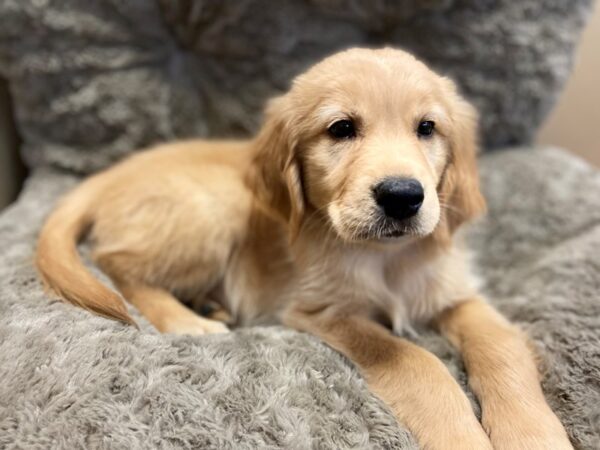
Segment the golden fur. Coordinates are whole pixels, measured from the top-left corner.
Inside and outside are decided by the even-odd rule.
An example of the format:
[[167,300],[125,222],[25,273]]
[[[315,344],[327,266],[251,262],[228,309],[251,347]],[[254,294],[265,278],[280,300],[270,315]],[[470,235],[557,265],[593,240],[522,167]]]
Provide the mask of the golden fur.
[[[118,165],[87,180],[62,200],[41,231],[36,264],[47,287],[64,299],[102,315],[132,324],[121,295],[162,332],[201,334],[228,330],[223,323],[197,315],[179,300],[196,307],[208,302],[219,302],[238,324],[278,321],[315,334],[356,362],[370,386],[414,433],[425,449],[571,449],[564,429],[546,404],[525,338],[479,297],[470,273],[467,255],[455,233],[459,227],[484,211],[476,167],[476,113],[459,95],[454,85],[403,51],[354,49],[329,57],[296,79],[289,93],[270,102],[262,130],[253,141],[193,141],[170,144],[131,157]],[[391,333],[381,322],[400,335],[415,322],[433,322],[464,355],[472,387],[483,407],[482,427],[476,419],[464,393],[440,361],[425,350]],[[372,187],[389,176],[416,178],[426,190],[423,205],[414,217],[399,224],[382,221]],[[101,284],[82,265],[75,245],[87,233],[93,242],[93,259],[120,289],[121,296]],[[333,122],[350,118],[357,126],[356,138],[336,140],[326,131]],[[435,120],[435,133],[425,140],[414,131],[421,120]]]

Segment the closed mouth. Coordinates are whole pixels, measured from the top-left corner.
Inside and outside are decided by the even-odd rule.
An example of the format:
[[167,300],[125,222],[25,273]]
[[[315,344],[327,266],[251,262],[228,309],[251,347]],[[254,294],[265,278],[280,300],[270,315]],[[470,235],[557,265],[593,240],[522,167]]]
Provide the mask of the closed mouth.
[[352,236],[352,240],[359,241],[367,241],[380,240],[397,239],[409,236],[420,236],[421,234],[418,228],[413,223],[411,219],[401,221],[391,220],[381,217],[369,226],[356,231]]
[[390,239],[395,239],[407,236],[412,234],[410,227],[399,228],[390,226],[382,229],[377,230],[373,230],[369,232],[360,233],[356,238],[360,240],[364,240],[371,241],[369,240]]
[[397,229],[395,229],[393,230],[386,231],[381,233],[381,237],[384,238],[394,238],[401,237],[407,234],[405,230]]

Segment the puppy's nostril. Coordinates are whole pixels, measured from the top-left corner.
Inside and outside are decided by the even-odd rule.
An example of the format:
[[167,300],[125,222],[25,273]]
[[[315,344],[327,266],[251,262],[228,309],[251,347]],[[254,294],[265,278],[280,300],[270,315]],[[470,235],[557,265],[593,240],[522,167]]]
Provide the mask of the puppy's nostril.
[[423,187],[419,181],[414,179],[400,178],[393,177],[385,179],[377,185],[373,189],[376,202],[383,210],[386,216],[400,220],[409,218],[417,214],[424,200],[424,191]]

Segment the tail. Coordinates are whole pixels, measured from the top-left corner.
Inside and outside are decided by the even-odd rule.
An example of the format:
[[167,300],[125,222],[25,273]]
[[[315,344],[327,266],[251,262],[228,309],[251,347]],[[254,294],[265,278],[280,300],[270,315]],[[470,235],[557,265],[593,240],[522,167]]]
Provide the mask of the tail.
[[78,254],[77,244],[93,223],[92,209],[98,188],[99,179],[95,177],[86,181],[63,199],[47,220],[40,234],[36,254],[36,267],[47,289],[66,301],[105,317],[117,320],[137,326],[127,311],[124,301],[118,294],[101,283],[84,265]]

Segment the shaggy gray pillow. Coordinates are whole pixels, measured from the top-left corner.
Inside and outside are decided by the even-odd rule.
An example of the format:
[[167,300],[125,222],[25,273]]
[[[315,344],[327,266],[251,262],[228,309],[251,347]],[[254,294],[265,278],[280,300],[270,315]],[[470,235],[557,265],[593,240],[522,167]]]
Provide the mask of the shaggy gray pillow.
[[513,2],[481,0],[375,1],[335,0],[163,0],[159,1],[137,0],[4,0],[0,5],[0,72],[9,79],[26,158],[30,166],[50,164],[83,172],[95,171],[133,150],[155,142],[190,136],[246,135],[256,129],[265,99],[287,89],[290,78],[322,57],[343,47],[395,45],[411,50],[439,70],[452,76],[481,111],[483,143],[488,147],[527,142],[533,136],[569,73],[575,43],[592,0],[522,0]]

